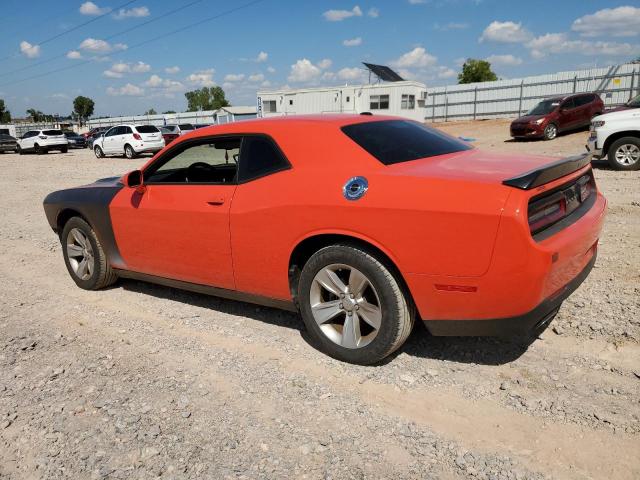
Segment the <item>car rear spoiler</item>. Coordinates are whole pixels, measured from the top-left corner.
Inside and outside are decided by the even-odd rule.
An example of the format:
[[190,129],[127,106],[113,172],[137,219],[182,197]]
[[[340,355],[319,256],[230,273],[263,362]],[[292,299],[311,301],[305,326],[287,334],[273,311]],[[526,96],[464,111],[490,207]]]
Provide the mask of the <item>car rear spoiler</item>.
[[502,184],[521,189],[528,190],[547,183],[562,177],[580,169],[589,164],[590,164],[594,153],[587,153],[564,158],[558,161],[509,179],[504,180]]

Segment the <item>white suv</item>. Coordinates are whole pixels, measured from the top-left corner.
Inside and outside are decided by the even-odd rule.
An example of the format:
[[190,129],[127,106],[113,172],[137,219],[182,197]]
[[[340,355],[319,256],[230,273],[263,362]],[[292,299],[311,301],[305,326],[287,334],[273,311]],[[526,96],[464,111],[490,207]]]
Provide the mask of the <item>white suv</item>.
[[52,150],[58,150],[63,153],[67,153],[68,149],[68,142],[65,136],[61,130],[53,129],[49,129],[45,130],[32,130],[27,132],[19,139],[18,143],[19,153],[34,152],[37,154],[44,154]]
[[595,158],[606,158],[613,169],[620,170],[640,170],[640,108],[630,109],[603,114],[593,118],[591,124],[590,136],[588,140],[587,150],[593,153]]
[[165,142],[159,129],[152,125],[119,125],[110,128],[94,141],[93,147],[96,157],[101,158],[107,155],[124,155],[130,159],[135,158],[138,154],[147,152],[154,153],[159,151],[165,147]]

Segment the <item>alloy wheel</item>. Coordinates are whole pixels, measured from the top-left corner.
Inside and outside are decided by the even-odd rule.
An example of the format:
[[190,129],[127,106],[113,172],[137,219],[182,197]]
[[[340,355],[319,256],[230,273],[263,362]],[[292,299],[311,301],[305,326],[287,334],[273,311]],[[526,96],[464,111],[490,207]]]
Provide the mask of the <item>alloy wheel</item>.
[[74,228],[68,233],[66,244],[66,250],[69,263],[74,273],[79,279],[84,280],[90,279],[95,268],[95,260],[93,248],[86,234],[78,228]]
[[380,330],[382,319],[382,310],[379,296],[371,281],[359,270],[344,264],[332,264],[321,269],[315,276],[312,283],[310,293],[310,305],[313,316],[323,334],[333,342],[345,348],[351,349],[362,348],[372,342]]
[[551,124],[547,126],[545,130],[545,134],[546,138],[550,140],[554,139],[557,135],[557,127],[553,124]]
[[640,149],[637,145],[631,144],[622,144],[615,152],[615,156],[616,162],[620,164],[620,165],[629,166],[636,164],[640,159]]

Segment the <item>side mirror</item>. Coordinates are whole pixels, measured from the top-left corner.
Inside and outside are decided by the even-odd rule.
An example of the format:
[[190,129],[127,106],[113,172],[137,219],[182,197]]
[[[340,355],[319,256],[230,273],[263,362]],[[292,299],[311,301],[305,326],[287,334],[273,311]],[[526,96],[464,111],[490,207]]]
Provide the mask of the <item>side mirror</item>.
[[140,193],[144,192],[145,189],[144,184],[143,174],[141,170],[134,170],[125,175],[124,180],[125,186],[129,188],[134,188]]

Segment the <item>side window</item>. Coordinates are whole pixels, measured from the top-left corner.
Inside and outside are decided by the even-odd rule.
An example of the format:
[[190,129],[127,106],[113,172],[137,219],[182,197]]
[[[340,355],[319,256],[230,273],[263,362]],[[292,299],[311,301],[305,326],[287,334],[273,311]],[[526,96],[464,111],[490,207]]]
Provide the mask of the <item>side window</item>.
[[147,169],[144,173],[145,182],[149,184],[187,184],[191,183],[198,184],[236,184],[241,140],[238,136],[214,139],[206,139],[190,142],[185,145],[170,151]]
[[385,109],[389,109],[389,95],[370,95],[370,109],[373,110]]
[[239,181],[244,182],[283,170],[288,169],[290,165],[287,160],[271,139],[260,136],[248,136],[243,139],[240,158],[240,170]]
[[126,126],[122,127],[121,128],[120,126],[121,130],[120,134],[132,134],[133,132],[131,128]]
[[562,109],[567,110],[569,110],[575,108],[575,99],[573,98],[571,98],[562,103]]
[[105,137],[109,137],[115,135],[117,131],[117,127],[112,127],[114,128],[110,128],[105,134]]

